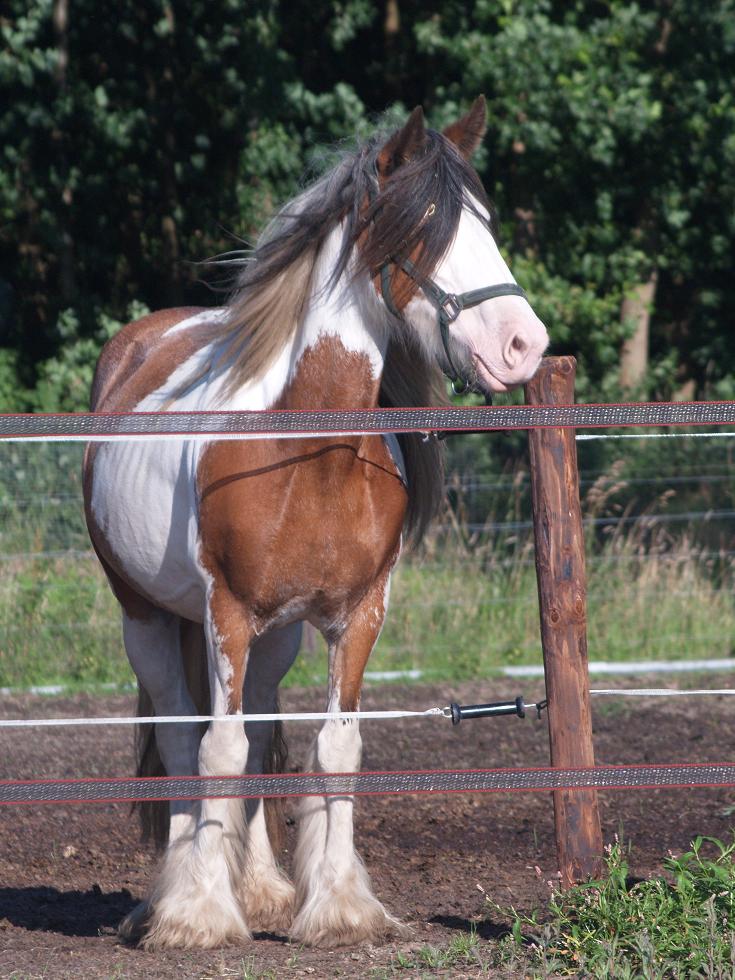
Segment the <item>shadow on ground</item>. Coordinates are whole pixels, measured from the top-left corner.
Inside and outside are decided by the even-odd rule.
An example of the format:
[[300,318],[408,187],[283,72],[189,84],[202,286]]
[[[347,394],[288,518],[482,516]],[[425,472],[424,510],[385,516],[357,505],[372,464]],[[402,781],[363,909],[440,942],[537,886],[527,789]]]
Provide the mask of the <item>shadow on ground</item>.
[[98,936],[102,931],[115,930],[121,919],[137,904],[127,889],[105,893],[97,885],[85,891],[73,890],[64,891],[48,887],[0,888],[0,917],[15,926],[26,929],[60,933],[67,936]]
[[487,919],[480,921],[473,920],[451,915],[438,915],[430,919],[432,924],[436,924],[448,929],[469,933],[474,932],[481,939],[497,941],[511,934],[507,924],[496,923]]

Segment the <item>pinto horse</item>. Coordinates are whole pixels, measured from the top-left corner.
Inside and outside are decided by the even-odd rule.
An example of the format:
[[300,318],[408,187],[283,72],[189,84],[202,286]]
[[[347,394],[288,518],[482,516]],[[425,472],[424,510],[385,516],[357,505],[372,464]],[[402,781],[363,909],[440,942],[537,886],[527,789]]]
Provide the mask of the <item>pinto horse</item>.
[[[531,378],[548,343],[547,332],[513,280],[492,236],[490,206],[469,159],[484,135],[486,109],[481,97],[465,116],[440,133],[427,128],[420,107],[391,135],[376,134],[280,211],[244,263],[232,301],[222,310],[170,309],[129,324],[105,346],[97,366],[92,395],[92,410],[124,412],[162,410],[371,409],[381,405],[425,405],[441,399],[441,372],[481,393],[504,391]],[[441,452],[434,438],[365,436],[229,441],[112,442],[90,445],[85,458],[85,506],[90,535],[122,610],[125,647],[139,684],[139,715],[252,714],[276,711],[278,685],[297,655],[304,620],[321,630],[329,650],[328,712],[358,710],[363,672],[387,614],[390,575],[405,539],[419,537],[441,500]],[[162,865],[149,897],[121,923],[121,934],[148,947],[209,947],[249,938],[253,930],[284,931],[299,943],[333,945],[378,939],[401,927],[373,894],[368,874],[353,845],[352,797],[308,798],[301,806],[293,885],[274,856],[262,800],[246,807],[238,800],[172,801],[168,809]],[[161,724],[139,743],[139,772],[214,776],[262,772],[269,764],[273,724],[214,721],[202,732],[196,724]],[[325,721],[311,749],[307,769],[329,772],[356,771],[361,761],[361,741],[357,721]]]

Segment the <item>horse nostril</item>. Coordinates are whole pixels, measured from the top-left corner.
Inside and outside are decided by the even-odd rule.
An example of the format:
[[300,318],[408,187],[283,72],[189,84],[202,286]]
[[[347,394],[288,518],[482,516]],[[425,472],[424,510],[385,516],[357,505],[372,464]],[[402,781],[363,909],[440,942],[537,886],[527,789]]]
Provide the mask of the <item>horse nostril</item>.
[[507,370],[512,371],[519,371],[526,362],[530,348],[529,342],[526,338],[523,331],[519,329],[518,333],[510,334],[506,340],[503,350],[503,358]]
[[507,367],[511,370],[516,370],[524,363],[528,349],[528,344],[521,334],[519,332],[507,340],[504,352],[504,359]]

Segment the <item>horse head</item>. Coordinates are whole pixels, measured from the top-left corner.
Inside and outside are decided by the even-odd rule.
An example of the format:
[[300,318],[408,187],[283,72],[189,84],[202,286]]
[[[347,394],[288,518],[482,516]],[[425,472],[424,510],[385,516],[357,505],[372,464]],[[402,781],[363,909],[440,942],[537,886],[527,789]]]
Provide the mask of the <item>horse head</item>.
[[486,125],[485,100],[480,96],[466,115],[440,133],[426,128],[421,108],[415,109],[404,126],[392,135],[377,152],[374,165],[374,182],[365,219],[368,227],[363,248],[363,263],[369,266],[377,292],[390,313],[404,322],[412,331],[429,363],[438,363],[458,390],[470,388],[486,395],[507,390],[532,378],[548,343],[548,333],[513,278],[493,236],[490,206],[478,176],[468,161],[482,140]]

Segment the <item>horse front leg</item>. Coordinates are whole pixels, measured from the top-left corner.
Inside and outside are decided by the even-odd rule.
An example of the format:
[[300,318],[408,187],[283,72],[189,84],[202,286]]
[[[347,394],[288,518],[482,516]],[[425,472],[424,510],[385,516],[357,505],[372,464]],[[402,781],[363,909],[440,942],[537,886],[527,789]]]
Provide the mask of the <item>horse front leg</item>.
[[[243,803],[238,799],[206,799],[201,801],[193,833],[169,846],[160,875],[150,899],[150,916],[143,945],[148,948],[210,948],[251,938],[239,894],[245,864],[246,826]],[[200,743],[198,757],[199,774],[205,776],[241,775],[246,769],[248,746],[243,724],[223,719],[242,713],[242,690],[248,650],[254,631],[239,601],[223,588],[213,589],[208,599],[204,628],[206,637],[212,714],[223,718],[211,722]]]
[[[261,798],[246,801],[248,832],[245,871],[239,893],[248,923],[253,931],[282,932],[289,928],[293,917],[294,888],[278,864],[269,833],[275,829],[276,844],[280,846],[279,828],[272,825],[282,815],[277,801],[266,801]],[[251,646],[244,686],[244,706],[246,714],[278,712],[278,686],[298,655],[301,639],[302,623],[295,623],[269,632],[258,637]],[[260,774],[266,771],[281,771],[286,758],[275,759],[276,768],[270,769],[275,727],[274,722],[249,722],[245,727],[249,744],[247,770],[248,774]],[[272,808],[269,821],[267,807]]]
[[[366,940],[376,941],[404,929],[399,922],[389,915],[372,891],[369,876],[353,844],[353,796],[306,798],[301,807],[299,837],[295,855],[296,915],[291,932],[291,939],[305,944],[330,946],[354,944]],[[364,669],[384,622],[388,576],[375,584],[351,616],[341,635],[330,646],[330,662],[328,708],[330,712],[358,710]],[[311,750],[306,770],[329,772],[356,772],[361,763],[361,739],[357,720],[328,720],[323,725]]]

